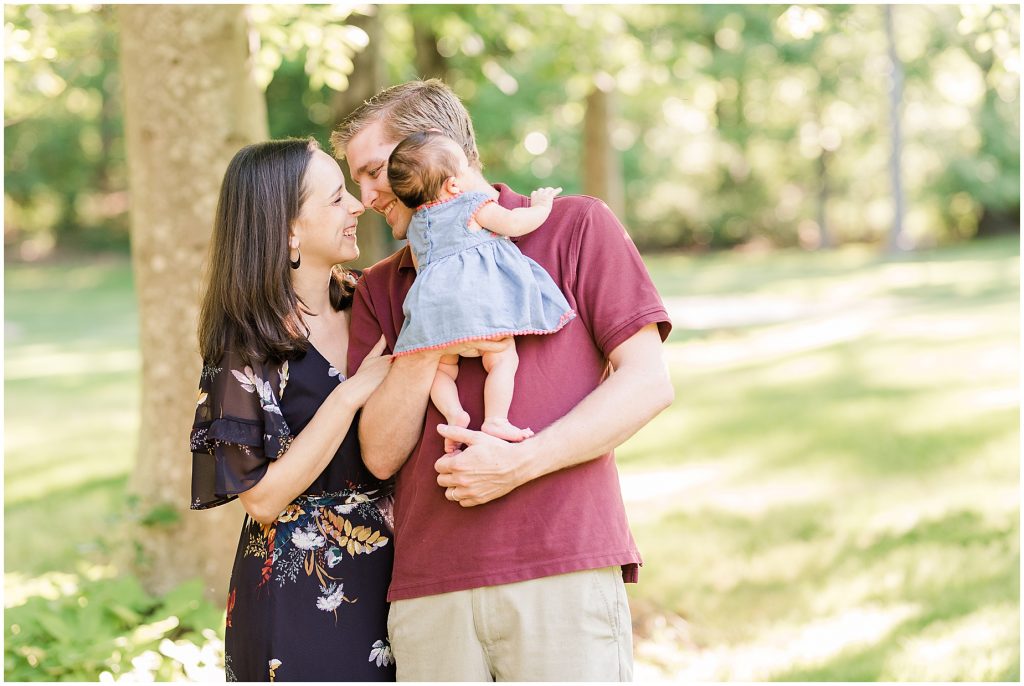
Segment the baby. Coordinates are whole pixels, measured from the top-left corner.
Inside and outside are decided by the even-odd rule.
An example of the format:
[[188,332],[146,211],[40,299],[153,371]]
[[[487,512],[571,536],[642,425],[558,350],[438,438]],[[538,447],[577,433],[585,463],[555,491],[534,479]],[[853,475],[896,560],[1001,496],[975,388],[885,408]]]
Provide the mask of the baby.
[[[400,142],[390,155],[387,174],[393,192],[405,205],[416,210],[407,231],[418,275],[403,304],[405,319],[394,350],[395,357],[431,349],[442,349],[461,342],[500,339],[517,335],[555,333],[576,316],[558,287],[541,266],[523,254],[508,238],[532,232],[546,220],[559,189],[542,188],[531,193],[531,206],[508,210],[495,203],[493,189],[471,172],[465,152],[453,140],[436,131],[414,133]],[[484,389],[484,418],[480,431],[510,441],[521,441],[533,435],[532,430],[511,425],[508,416],[519,359],[513,343],[502,352],[483,352],[482,362],[487,374]],[[457,387],[458,355],[444,355],[431,388],[431,399],[450,425],[467,427],[471,419],[460,403]],[[475,350],[462,356],[481,356]],[[446,451],[455,449],[446,439]]]

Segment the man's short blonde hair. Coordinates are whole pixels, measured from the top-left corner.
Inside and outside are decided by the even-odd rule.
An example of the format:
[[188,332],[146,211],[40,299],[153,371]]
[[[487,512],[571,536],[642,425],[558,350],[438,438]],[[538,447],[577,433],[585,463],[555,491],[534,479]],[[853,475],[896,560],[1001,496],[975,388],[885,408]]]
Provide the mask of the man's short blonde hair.
[[387,88],[362,104],[340,123],[331,135],[330,140],[335,157],[340,160],[344,159],[347,146],[353,137],[372,123],[379,121],[383,122],[385,135],[396,143],[417,132],[436,129],[456,142],[464,151],[471,167],[481,171],[482,166],[476,144],[474,131],[470,115],[456,94],[440,79],[430,79],[407,82]]

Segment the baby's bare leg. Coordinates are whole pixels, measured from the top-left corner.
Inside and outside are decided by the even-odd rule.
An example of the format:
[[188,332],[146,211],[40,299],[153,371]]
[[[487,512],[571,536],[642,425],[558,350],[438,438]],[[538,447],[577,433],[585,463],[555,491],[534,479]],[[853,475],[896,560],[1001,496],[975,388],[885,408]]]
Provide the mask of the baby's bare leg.
[[[446,355],[442,357],[431,388],[431,398],[437,408],[445,417],[447,424],[464,428],[469,427],[470,417],[461,405],[455,380],[457,379],[459,358],[455,355]],[[451,452],[458,446],[445,438],[445,452]]]
[[508,411],[513,397],[515,376],[518,366],[518,357],[514,344],[501,352],[485,352],[482,356],[482,363],[488,374],[484,389],[485,419],[481,426],[481,431],[508,441],[518,442],[533,436],[531,429],[521,429],[511,424],[508,419]]

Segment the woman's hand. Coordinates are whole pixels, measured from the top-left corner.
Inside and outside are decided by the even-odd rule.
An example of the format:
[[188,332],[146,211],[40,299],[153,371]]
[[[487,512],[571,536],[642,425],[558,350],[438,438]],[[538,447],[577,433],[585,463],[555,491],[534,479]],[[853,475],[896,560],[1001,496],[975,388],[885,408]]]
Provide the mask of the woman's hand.
[[357,373],[347,379],[340,387],[344,388],[344,393],[350,396],[354,405],[358,408],[363,406],[371,395],[382,383],[390,368],[393,356],[383,354],[386,344],[383,334],[377,343],[362,362]]

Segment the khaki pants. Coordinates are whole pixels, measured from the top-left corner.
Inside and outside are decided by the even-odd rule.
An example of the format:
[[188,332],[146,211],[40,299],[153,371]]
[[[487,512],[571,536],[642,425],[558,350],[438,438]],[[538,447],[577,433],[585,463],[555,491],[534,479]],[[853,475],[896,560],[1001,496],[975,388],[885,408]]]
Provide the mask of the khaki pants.
[[609,567],[490,587],[467,590],[392,602],[387,623],[399,681],[630,681],[632,677],[632,636],[631,619],[620,567]]

